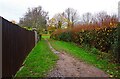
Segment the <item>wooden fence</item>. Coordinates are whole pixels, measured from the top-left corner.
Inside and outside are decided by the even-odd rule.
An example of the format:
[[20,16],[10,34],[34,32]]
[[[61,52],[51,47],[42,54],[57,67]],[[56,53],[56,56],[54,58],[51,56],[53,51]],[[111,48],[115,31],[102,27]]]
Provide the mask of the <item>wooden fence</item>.
[[35,45],[35,33],[33,31],[29,31],[25,29],[24,29],[19,26],[8,21],[1,17],[0,17],[2,21],[1,20],[2,24],[2,77],[10,77],[14,76],[19,69],[22,65],[23,62],[28,54],[32,49]]

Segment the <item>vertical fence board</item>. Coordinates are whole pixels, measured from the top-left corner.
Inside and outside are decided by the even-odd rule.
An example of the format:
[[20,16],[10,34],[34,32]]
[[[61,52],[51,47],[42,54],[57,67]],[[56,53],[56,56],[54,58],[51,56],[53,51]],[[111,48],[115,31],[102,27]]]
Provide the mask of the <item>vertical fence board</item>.
[[0,79],[2,78],[2,19],[0,15]]

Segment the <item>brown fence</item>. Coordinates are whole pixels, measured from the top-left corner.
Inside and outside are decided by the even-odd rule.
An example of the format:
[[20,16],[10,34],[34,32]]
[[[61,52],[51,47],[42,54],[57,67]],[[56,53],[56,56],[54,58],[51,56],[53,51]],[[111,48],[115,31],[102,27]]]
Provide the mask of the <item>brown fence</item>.
[[24,29],[19,26],[8,21],[1,17],[0,18],[2,18],[2,77],[10,77],[14,76],[19,69],[22,65],[23,62],[28,54],[32,49],[35,45],[35,33],[33,31],[29,31],[25,29]]

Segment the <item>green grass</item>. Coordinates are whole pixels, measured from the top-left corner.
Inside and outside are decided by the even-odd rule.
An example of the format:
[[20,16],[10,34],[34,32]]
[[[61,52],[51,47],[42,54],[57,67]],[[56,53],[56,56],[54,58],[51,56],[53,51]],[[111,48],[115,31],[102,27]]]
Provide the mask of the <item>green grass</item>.
[[47,43],[43,38],[42,40],[38,42],[38,43],[33,49],[27,57],[25,61],[24,60],[24,65],[22,69],[17,72],[16,77],[44,77],[48,71],[54,67],[57,60],[58,60],[58,56],[53,53],[50,49]]
[[49,40],[51,44],[56,50],[60,51],[64,51],[68,53],[81,60],[85,61],[85,62],[93,65],[97,67],[98,68],[102,69],[103,70],[111,76],[118,77],[120,77],[120,70],[115,69],[119,66],[117,66],[114,64],[108,62],[108,61],[100,59],[97,58],[97,55],[90,53],[88,53],[88,51],[84,49],[79,47],[73,43],[69,42],[60,41],[50,40],[52,39]]
[[51,37],[50,36],[49,34],[42,34],[42,38],[46,39],[47,37],[47,39]]

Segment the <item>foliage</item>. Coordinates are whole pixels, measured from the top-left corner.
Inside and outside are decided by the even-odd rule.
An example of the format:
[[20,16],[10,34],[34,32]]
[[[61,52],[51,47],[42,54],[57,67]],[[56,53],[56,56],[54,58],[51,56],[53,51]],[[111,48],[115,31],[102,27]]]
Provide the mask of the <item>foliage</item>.
[[60,28],[69,28],[74,27],[75,24],[78,23],[79,19],[79,16],[77,10],[76,10],[72,8],[67,8],[64,12],[55,14],[53,17],[54,18],[51,18],[48,22],[49,26],[53,26],[59,29]]
[[113,49],[114,54],[116,57],[118,62],[120,63],[120,23],[118,23],[118,27],[117,27],[115,35],[117,37],[114,39],[114,43],[113,45],[114,47],[114,51]]
[[50,38],[50,35],[48,34],[42,34],[42,38],[46,39]]
[[41,8],[43,7],[39,6],[34,8],[29,8],[27,12],[25,14],[23,18],[20,18],[19,25],[22,26],[26,26],[34,28],[36,28],[37,32],[42,32],[43,29],[46,29],[46,22],[48,21],[46,21],[48,17],[48,12],[46,12]]
[[[95,48],[94,48],[89,51],[81,47],[77,47],[79,46],[74,43],[61,41],[58,41],[50,39],[51,40],[49,40],[52,46],[57,50],[61,52],[64,51],[69,54],[79,59],[95,66],[103,70],[109,74],[110,76],[115,77],[119,77],[120,79],[120,75],[119,64],[118,65],[110,62],[104,57],[109,57],[109,54],[107,53],[103,53],[105,52],[99,53],[99,51]],[[96,53],[96,52],[100,54],[98,55],[91,53],[92,52]]]
[[58,38],[60,38],[60,40],[69,41],[71,41],[72,37],[71,39],[71,34],[68,30],[68,32],[64,32],[59,35]]
[[49,27],[48,25],[47,30],[49,33],[50,34],[56,30],[56,27],[50,26]]
[[97,50],[94,46],[94,48],[92,48],[90,52],[94,54],[98,54],[99,53],[98,50],[98,48]]
[[[115,51],[119,49],[115,46],[119,46],[119,41],[117,41],[118,39],[117,35],[118,37],[120,34],[117,33],[120,32],[120,31],[117,31],[119,27],[115,27],[115,26],[113,27],[109,26],[105,27],[101,27],[91,24],[89,25],[83,25],[75,27],[76,28],[62,30],[58,30],[52,33],[51,38],[57,39],[58,40],[69,41],[74,42],[80,45],[88,45],[97,49],[101,51],[102,52],[110,53],[111,55],[114,55],[114,59],[116,62],[120,62],[119,61],[120,56],[118,51]],[[94,52],[96,50],[92,50],[94,54]],[[109,52],[113,52],[111,53]],[[117,61],[116,59],[117,57]],[[113,60],[112,62],[114,62]]]
[[63,28],[60,26],[65,26],[66,20],[67,20],[63,15],[62,13],[57,13],[59,14],[55,14],[53,17],[53,18],[48,21],[49,25],[49,26],[53,26],[57,28]]
[[50,49],[46,41],[42,39],[42,40],[38,42],[38,43],[33,49],[27,57],[25,61],[24,60],[23,68],[17,72],[16,77],[43,77],[47,74],[45,73],[48,72],[52,67],[53,69],[53,67],[55,64],[58,58]]
[[33,30],[32,27],[23,26],[23,28],[27,29],[28,30]]

